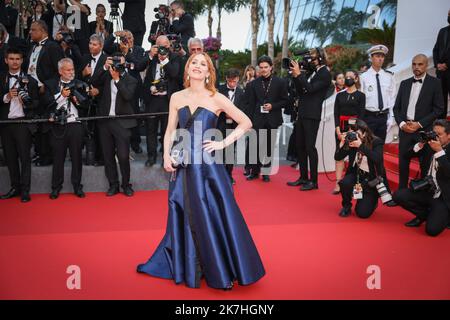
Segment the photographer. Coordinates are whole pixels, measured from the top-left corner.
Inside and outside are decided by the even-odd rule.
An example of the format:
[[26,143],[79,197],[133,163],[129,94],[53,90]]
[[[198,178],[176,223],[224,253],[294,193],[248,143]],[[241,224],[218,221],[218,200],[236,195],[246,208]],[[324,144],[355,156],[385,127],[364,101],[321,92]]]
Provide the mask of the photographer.
[[123,13],[122,17],[123,23],[123,28],[130,31],[134,36],[136,46],[142,46],[144,35],[146,31],[145,13],[146,1],[144,0],[108,0],[110,4],[115,3],[121,2],[125,4]]
[[84,130],[83,124],[75,119],[79,117],[81,111],[87,107],[87,84],[75,79],[75,70],[73,62],[70,58],[63,58],[58,63],[60,79],[51,79],[45,82],[46,90],[46,97],[48,105],[49,121],[53,124],[51,130],[51,137],[53,153],[52,190],[50,196],[51,200],[57,199],[62,188],[64,180],[64,166],[67,150],[69,150],[72,166],[71,181],[75,195],[80,198],[84,198],[85,196],[81,182],[82,170],[82,153]]
[[350,125],[350,130],[346,133],[341,134],[341,142],[335,156],[335,161],[343,161],[348,155],[349,159],[349,167],[343,179],[339,182],[342,199],[342,208],[339,214],[342,217],[347,217],[351,214],[352,202],[352,198],[357,200],[355,210],[358,217],[365,219],[370,217],[376,209],[379,196],[384,203],[390,199],[390,195],[387,191],[382,177],[384,172],[383,157],[383,141],[375,136],[364,121],[357,119],[354,125]]
[[[137,80],[137,88],[135,89],[133,105],[134,111],[136,114],[140,112],[139,101],[142,95],[142,80],[140,72],[144,71],[148,63],[148,59],[143,48],[139,45],[135,45],[133,34],[127,30],[117,31],[106,40],[104,46],[104,51],[109,54],[116,52],[120,52],[125,57],[127,72],[131,76]],[[140,146],[141,140],[139,128],[140,124],[132,130],[131,145],[132,150],[136,153],[141,153],[143,152]],[[140,122],[138,119],[138,125]]]
[[[328,90],[332,82],[330,73],[326,65],[326,56],[324,50],[315,48],[303,53],[302,69],[297,61],[291,60],[290,70],[299,95],[299,101],[298,118],[296,124],[296,137],[299,166],[300,166],[300,175],[299,179],[293,182],[288,182],[288,186],[302,186],[299,190],[304,191],[318,189],[318,154],[315,146],[322,113],[323,105]],[[310,167],[310,179],[308,179],[308,160]]]
[[[146,112],[168,112],[169,108],[169,101],[172,94],[180,89],[178,81],[178,75],[180,72],[180,64],[178,56],[170,51],[170,41],[166,36],[162,35],[157,38],[156,43],[151,49],[149,53],[150,63],[147,69],[146,75],[144,80],[143,91],[144,102],[146,107]],[[147,145],[148,159],[145,165],[149,167],[156,163],[157,149],[157,136],[159,124],[161,127],[160,132],[164,133],[167,126],[168,115],[162,115],[147,119]]]
[[180,1],[173,1],[170,5],[170,11],[171,25],[169,29],[171,33],[173,33],[181,35],[181,42],[184,48],[187,48],[188,41],[190,38],[195,37],[194,20],[191,14],[185,12],[183,3]]
[[427,149],[431,149],[434,153],[426,178],[421,180],[411,181],[410,188],[399,189],[394,195],[395,201],[405,209],[417,216],[404,225],[411,227],[417,227],[426,221],[426,233],[431,236],[438,236],[446,227],[449,228],[450,216],[450,123],[442,118],[433,122],[433,131],[428,133],[425,141],[417,143],[409,152],[410,156],[427,151]]
[[61,31],[58,31],[55,37],[55,41],[58,42],[62,49],[64,54],[64,58],[69,58],[73,61],[76,70],[76,74],[79,74],[81,71],[80,66],[82,59],[82,54],[78,45],[75,43],[73,35],[67,27],[62,27]]
[[[0,73],[0,96],[2,99],[0,106],[0,120],[11,120],[28,119],[33,118],[33,111],[38,107],[39,101],[38,84],[32,77],[21,72],[21,68],[23,61],[23,53],[19,50],[15,48],[8,48],[5,59],[9,71]],[[2,142],[11,182],[11,190],[6,194],[1,196],[0,199],[7,199],[21,195],[21,202],[27,202],[31,200],[29,193],[31,181],[31,151],[32,135],[36,130],[36,126],[31,124],[9,124],[0,126],[0,134]]]
[[[119,181],[116,162],[116,155],[118,160],[121,172],[123,193],[127,196],[133,196],[134,192],[130,183],[130,158],[129,160],[130,146],[131,128],[136,127],[137,123],[135,119],[118,119],[116,120],[105,120],[99,121],[99,131],[105,165],[105,172],[109,182],[110,186],[107,192],[107,196],[113,196],[119,193]],[[137,80],[126,72],[125,59],[120,53],[116,53],[111,57],[107,58],[104,68],[107,72],[104,73],[100,80],[103,84],[100,102],[97,112],[98,116],[109,116],[133,114],[133,105],[136,87],[137,87]]]

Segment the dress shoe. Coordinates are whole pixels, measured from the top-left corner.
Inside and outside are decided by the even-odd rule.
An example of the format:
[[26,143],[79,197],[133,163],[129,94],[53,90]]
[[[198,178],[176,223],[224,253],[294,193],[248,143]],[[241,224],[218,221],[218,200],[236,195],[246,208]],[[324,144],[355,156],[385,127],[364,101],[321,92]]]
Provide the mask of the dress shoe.
[[52,189],[51,194],[50,192],[49,198],[53,200],[57,199],[59,196],[60,190],[62,189]]
[[75,188],[74,189],[74,194],[79,198],[85,198],[85,194],[83,190],[82,191],[82,186],[79,187]]
[[332,192],[333,195],[337,195],[340,194],[340,187],[337,183],[333,191]]
[[346,217],[350,216],[351,212],[351,207],[345,207],[340,210],[339,215],[341,217]]
[[11,188],[9,192],[1,196],[0,195],[0,199],[4,200],[19,196],[20,195],[20,191],[18,189],[14,188]]
[[251,174],[250,170],[248,169],[244,169],[243,175],[247,177],[248,176]]
[[318,189],[318,184],[310,181],[309,182],[303,185],[302,186],[300,189],[302,191],[308,191],[316,189]]
[[267,175],[262,175],[262,178],[263,182],[270,182],[270,177]]
[[156,162],[157,161],[153,158],[149,158],[145,163],[145,166],[148,167],[149,167],[153,166]]
[[21,193],[21,201],[22,203],[26,203],[31,201],[31,199],[30,195],[28,191],[25,191]]
[[128,185],[124,187],[123,188],[123,192],[126,196],[130,197],[134,195],[134,191],[131,186],[132,185]]
[[405,222],[405,226],[410,227],[418,227],[425,221],[421,219],[416,217],[417,218],[415,218],[410,221],[406,223]]
[[391,200],[385,203],[385,205],[389,207],[394,207],[399,205],[393,200]]
[[251,181],[259,178],[259,174],[251,174],[249,175],[248,175],[246,179],[247,181]]
[[290,186],[298,186],[303,185],[308,183],[308,180],[307,180],[300,178],[295,181],[291,182],[287,182],[287,185]]
[[110,188],[108,190],[106,195],[109,197],[113,196],[119,193],[120,192],[119,187],[114,185],[115,186],[110,186]]

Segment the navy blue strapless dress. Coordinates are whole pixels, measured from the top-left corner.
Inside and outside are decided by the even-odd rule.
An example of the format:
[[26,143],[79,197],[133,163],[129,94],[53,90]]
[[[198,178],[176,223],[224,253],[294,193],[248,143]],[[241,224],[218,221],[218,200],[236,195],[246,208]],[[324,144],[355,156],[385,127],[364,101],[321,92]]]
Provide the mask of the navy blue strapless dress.
[[[147,262],[138,266],[136,271],[162,278],[173,279],[176,284],[185,283],[188,287],[199,288],[201,277],[204,277],[209,287],[216,288],[228,288],[236,279],[240,285],[248,285],[255,282],[265,275],[265,271],[262,262],[247,226],[234,197],[232,185],[224,165],[204,161],[200,164],[190,164],[183,168],[178,168],[175,180],[170,182],[169,189],[169,209],[166,233],[156,250]],[[199,107],[194,123],[189,129],[191,136],[191,158],[199,155],[205,159],[212,159],[210,155],[202,149],[202,143],[203,133],[207,130],[216,128],[218,118],[214,113],[207,109]],[[188,106],[178,109],[180,125],[182,128],[192,115]],[[197,129],[201,122],[202,130]]]

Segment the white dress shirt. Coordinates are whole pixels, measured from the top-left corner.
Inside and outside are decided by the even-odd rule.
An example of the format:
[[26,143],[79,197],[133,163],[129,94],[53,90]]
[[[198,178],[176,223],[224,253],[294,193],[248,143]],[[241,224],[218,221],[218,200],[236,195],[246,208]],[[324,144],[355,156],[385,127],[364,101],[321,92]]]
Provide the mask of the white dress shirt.
[[[379,112],[377,84],[376,76],[377,72],[371,67],[365,72],[360,76],[361,90],[366,96],[366,107],[365,109],[371,112]],[[383,102],[383,111],[389,110],[389,114],[393,117],[393,107],[395,103],[396,95],[396,87],[394,78],[393,74],[392,74],[382,69],[378,72],[380,83]]]
[[93,75],[97,64],[100,57],[102,53],[101,51],[98,55],[94,56],[91,55],[91,60],[90,64],[91,68],[91,76]]
[[65,24],[64,19],[64,15],[63,17],[62,13],[55,13],[53,20],[53,27],[52,34],[54,40],[56,36],[56,35],[59,31],[61,27],[61,26]]
[[39,42],[33,49],[30,59],[28,70],[28,74],[32,76],[38,83],[38,85],[40,88],[43,84],[39,79],[37,73],[37,64],[39,56],[43,46],[44,42],[48,40],[48,37]]
[[116,109],[115,111],[116,104],[116,100],[118,89],[116,85],[119,81],[120,80],[116,80],[112,79],[110,84],[111,88],[111,104],[110,109],[109,116],[116,116]]
[[[8,119],[14,119],[24,117],[25,115],[23,108],[23,105],[19,99],[19,97],[15,97],[11,99],[9,99],[8,94],[8,93],[4,95],[3,100],[4,104],[10,103],[10,107],[8,115]],[[15,85],[18,79],[16,79],[12,77],[10,78],[9,79],[9,89],[13,89],[14,84],[16,89],[19,86],[17,85]],[[20,71],[18,72],[11,75],[14,75],[18,76],[20,75]]]
[[[408,106],[407,113],[407,120],[412,121],[414,121],[416,108],[417,101],[423,86],[423,82],[425,81],[426,74],[425,74],[420,78],[418,78],[414,77],[415,80],[422,80],[422,82],[417,81],[412,83],[411,89]],[[403,121],[399,124],[399,128],[403,128],[403,126],[407,123]],[[422,127],[420,123],[418,124]]]

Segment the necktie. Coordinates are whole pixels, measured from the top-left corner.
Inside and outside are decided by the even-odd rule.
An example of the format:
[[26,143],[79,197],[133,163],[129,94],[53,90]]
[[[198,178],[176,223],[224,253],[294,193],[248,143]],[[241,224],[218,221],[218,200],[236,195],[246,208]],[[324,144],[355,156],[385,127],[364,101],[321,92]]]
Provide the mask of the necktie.
[[379,109],[381,112],[384,108],[384,105],[383,100],[381,88],[379,77],[379,75],[377,72],[376,77],[377,85],[378,101]]
[[413,83],[419,82],[420,83],[424,82],[421,80],[423,79],[413,79]]

